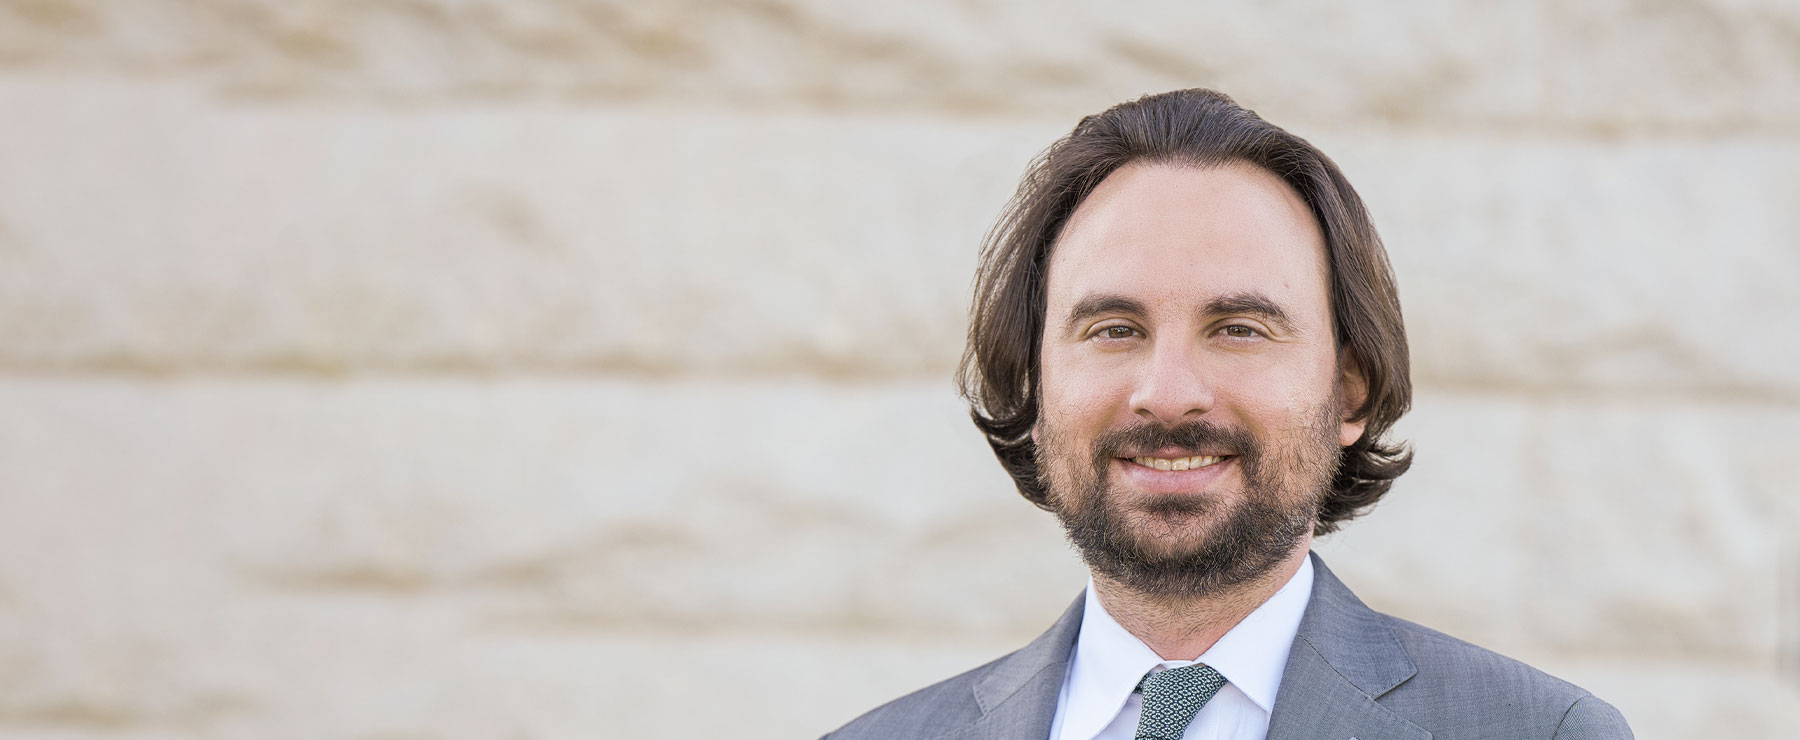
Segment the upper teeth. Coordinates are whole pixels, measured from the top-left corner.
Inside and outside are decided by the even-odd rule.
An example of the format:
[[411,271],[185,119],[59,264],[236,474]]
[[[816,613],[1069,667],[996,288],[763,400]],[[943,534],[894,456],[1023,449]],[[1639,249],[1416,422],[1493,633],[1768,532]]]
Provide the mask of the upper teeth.
[[1148,467],[1163,471],[1178,471],[1195,469],[1220,462],[1223,458],[1222,456],[1192,456],[1194,457],[1176,458],[1133,457],[1132,462]]

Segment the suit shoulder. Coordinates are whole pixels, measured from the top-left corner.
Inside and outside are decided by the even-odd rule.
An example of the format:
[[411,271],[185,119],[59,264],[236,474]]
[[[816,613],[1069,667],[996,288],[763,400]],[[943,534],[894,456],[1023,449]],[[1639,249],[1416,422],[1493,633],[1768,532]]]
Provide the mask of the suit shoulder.
[[1625,719],[1615,707],[1589,694],[1578,700],[1564,716],[1557,729],[1555,736],[1556,740],[1610,740],[1618,738],[1632,740],[1633,735]]
[[1631,733],[1619,711],[1582,688],[1515,659],[1403,619],[1381,615],[1416,666],[1418,674],[1385,697],[1383,703],[1451,710],[1461,717],[1514,724],[1520,736],[1568,738],[1631,738]]
[[913,692],[874,708],[825,736],[829,740],[895,739],[900,740],[934,738],[944,734],[953,728],[971,722],[982,713],[975,699],[974,685],[1004,657]]

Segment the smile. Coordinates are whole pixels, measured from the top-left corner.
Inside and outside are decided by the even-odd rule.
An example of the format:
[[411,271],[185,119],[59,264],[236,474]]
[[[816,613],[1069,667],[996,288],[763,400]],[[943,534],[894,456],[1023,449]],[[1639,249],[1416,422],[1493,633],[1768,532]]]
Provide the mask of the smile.
[[1175,458],[1143,457],[1130,458],[1131,463],[1160,471],[1182,471],[1198,469],[1216,464],[1224,460],[1224,456],[1216,456],[1202,455],[1198,456]]

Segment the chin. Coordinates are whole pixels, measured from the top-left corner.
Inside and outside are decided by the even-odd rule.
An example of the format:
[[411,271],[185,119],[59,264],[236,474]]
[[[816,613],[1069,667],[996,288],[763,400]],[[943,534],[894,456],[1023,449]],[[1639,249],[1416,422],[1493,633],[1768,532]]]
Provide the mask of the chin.
[[1187,560],[1198,557],[1213,548],[1216,528],[1211,520],[1203,514],[1190,512],[1176,513],[1145,512],[1134,517],[1132,543],[1137,551],[1147,558]]

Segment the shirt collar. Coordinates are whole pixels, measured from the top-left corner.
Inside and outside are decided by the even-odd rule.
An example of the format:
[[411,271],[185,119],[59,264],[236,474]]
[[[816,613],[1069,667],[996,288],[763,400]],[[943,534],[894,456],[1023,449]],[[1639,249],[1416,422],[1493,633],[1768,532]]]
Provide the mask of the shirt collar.
[[1063,737],[1092,738],[1106,728],[1120,712],[1143,675],[1158,666],[1169,668],[1200,662],[1213,667],[1263,710],[1270,713],[1283,674],[1287,657],[1311,593],[1313,569],[1309,556],[1284,586],[1231,629],[1196,661],[1165,661],[1115,621],[1101,605],[1090,578],[1085,596],[1083,619],[1071,663]]

